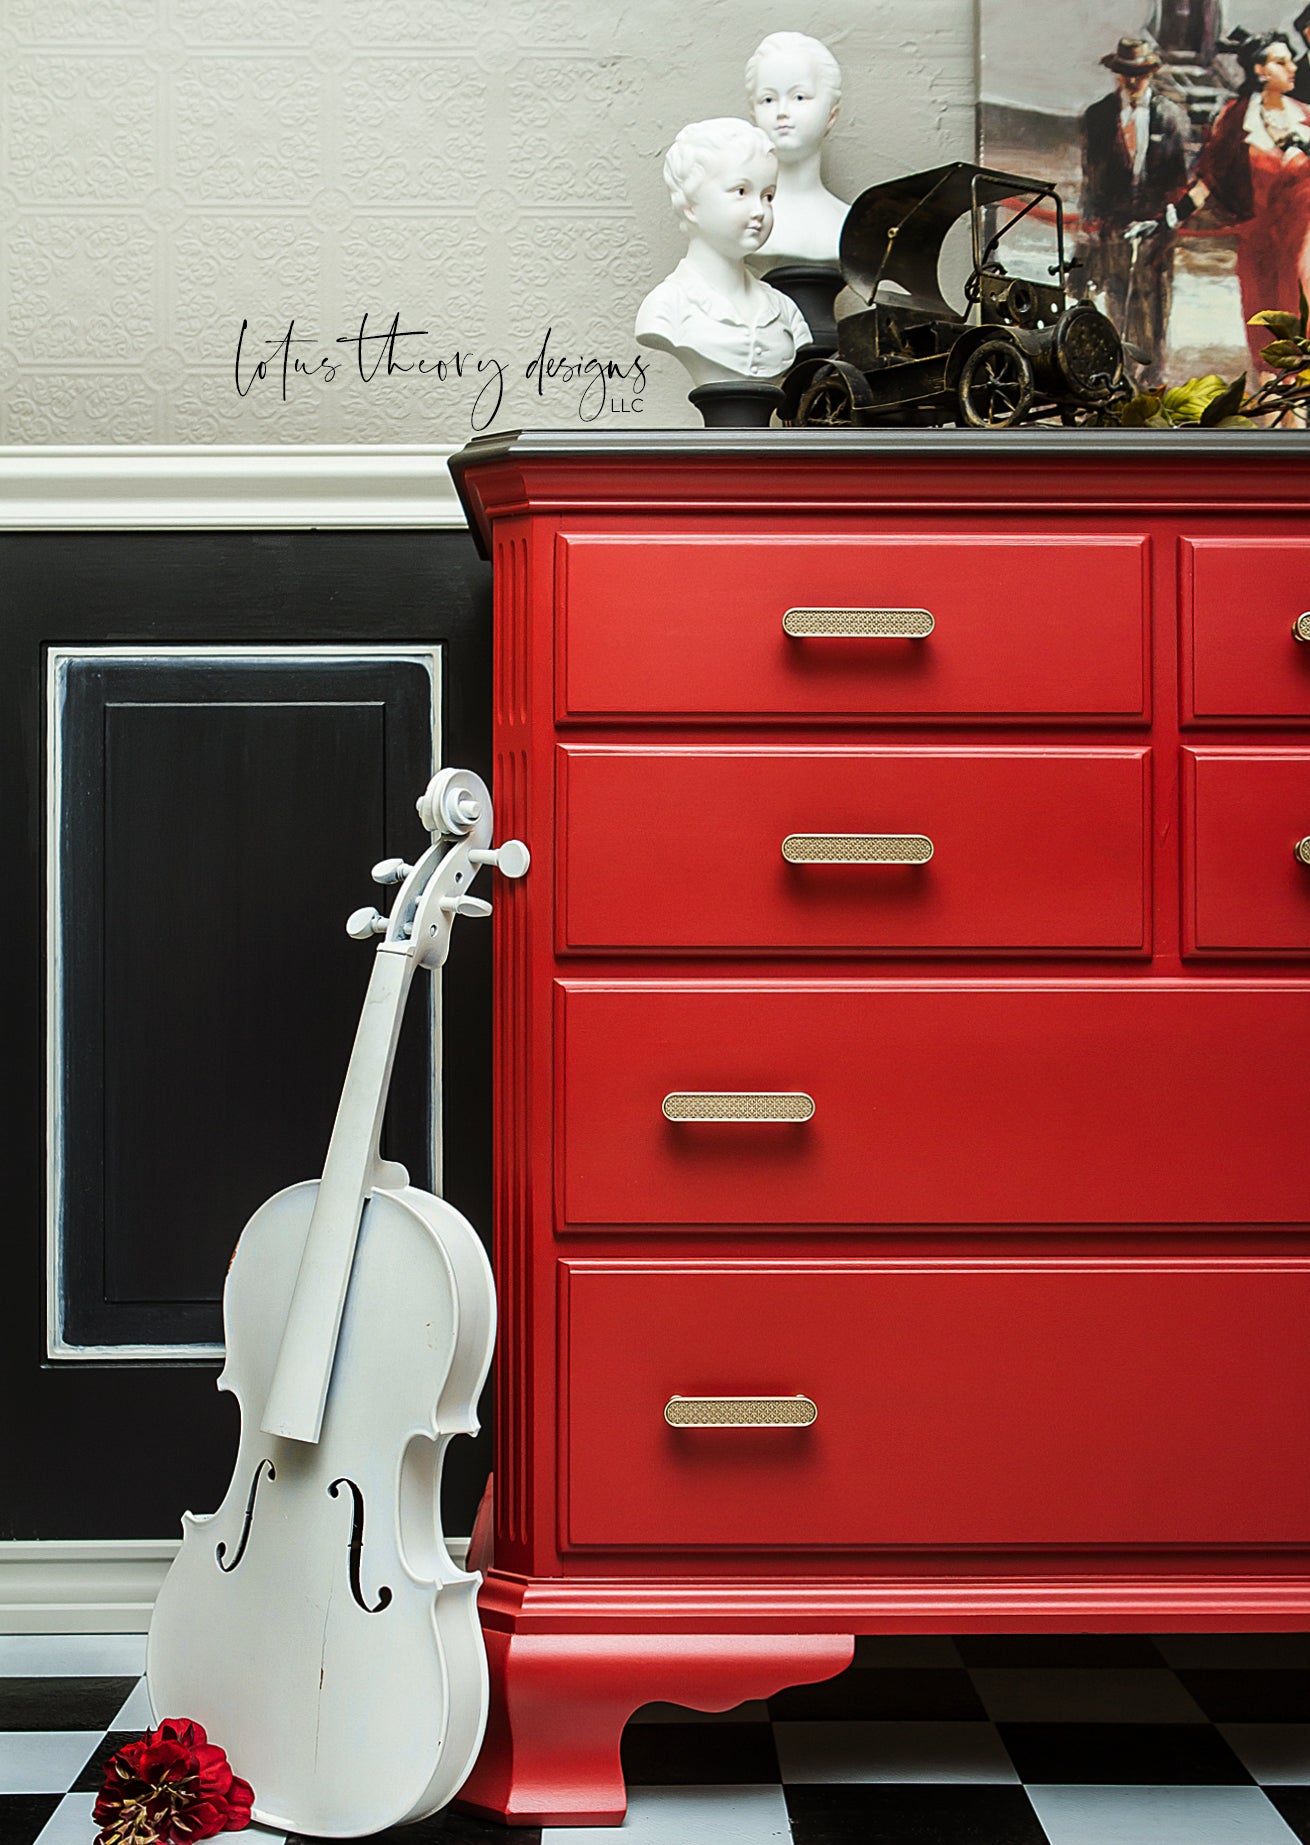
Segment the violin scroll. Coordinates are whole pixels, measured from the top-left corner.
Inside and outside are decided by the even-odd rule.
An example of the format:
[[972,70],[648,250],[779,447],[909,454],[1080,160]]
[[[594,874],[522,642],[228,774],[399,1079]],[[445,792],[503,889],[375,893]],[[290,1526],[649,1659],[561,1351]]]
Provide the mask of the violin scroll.
[[412,866],[400,857],[383,860],[373,867],[374,882],[400,885],[389,919],[370,905],[353,912],[346,924],[347,933],[358,941],[383,936],[382,948],[412,956],[416,964],[436,969],[446,960],[455,916],[484,918],[492,913],[490,904],[469,894],[468,888],[479,869],[488,865],[510,879],[524,876],[531,861],[527,846],[514,839],[492,848],[493,807],[487,786],[471,771],[448,767],[435,775],[416,804],[421,822],[434,836],[433,845]]
[[485,785],[473,772],[451,768],[438,772],[416,804],[420,819],[429,832],[451,838],[464,837],[491,808]]

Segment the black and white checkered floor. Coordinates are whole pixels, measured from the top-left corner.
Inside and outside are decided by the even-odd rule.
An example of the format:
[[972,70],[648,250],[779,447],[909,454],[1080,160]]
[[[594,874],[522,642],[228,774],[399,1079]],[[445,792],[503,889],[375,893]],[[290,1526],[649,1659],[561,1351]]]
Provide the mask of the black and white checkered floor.
[[[713,1845],[1158,1845],[1291,1845],[1310,1842],[1310,1635],[906,1638],[860,1641],[854,1665],[842,1677],[715,1717],[652,1705],[633,1718],[622,1743],[631,1806],[623,1828],[507,1829],[450,1812],[384,1836],[400,1845]],[[93,1799],[104,1757],[148,1725],[142,1636],[0,1636],[0,1845],[91,1845]],[[283,1834],[255,1828],[222,1837],[252,1845],[282,1845]]]

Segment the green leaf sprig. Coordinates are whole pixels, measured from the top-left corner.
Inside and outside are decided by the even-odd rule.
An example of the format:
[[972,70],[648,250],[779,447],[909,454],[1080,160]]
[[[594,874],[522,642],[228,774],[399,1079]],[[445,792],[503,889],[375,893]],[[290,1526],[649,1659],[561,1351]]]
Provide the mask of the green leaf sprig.
[[1245,374],[1230,382],[1215,374],[1209,374],[1159,392],[1146,392],[1129,399],[1119,411],[1122,426],[1172,429],[1192,426],[1212,428],[1251,427],[1250,419],[1241,414],[1246,384]]

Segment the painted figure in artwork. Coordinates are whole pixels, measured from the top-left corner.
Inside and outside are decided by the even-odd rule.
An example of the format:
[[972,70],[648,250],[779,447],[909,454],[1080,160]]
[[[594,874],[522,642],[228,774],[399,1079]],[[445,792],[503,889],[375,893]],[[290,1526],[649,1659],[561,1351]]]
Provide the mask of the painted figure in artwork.
[[777,153],[779,171],[772,233],[749,263],[760,274],[775,266],[797,263],[837,264],[840,234],[849,206],[825,188],[820,170],[823,144],[837,118],[841,97],[841,74],[834,56],[820,41],[801,33],[783,31],[767,35],[746,64],[747,103],[757,126],[765,132]]
[[[1292,95],[1297,79],[1297,59],[1285,34],[1245,38],[1237,52],[1247,78],[1241,90],[1219,113],[1202,150],[1192,185],[1167,210],[1154,232],[1161,242],[1196,209],[1209,204],[1236,226],[1238,277],[1244,321],[1263,308],[1297,312],[1302,287],[1310,294],[1310,108]],[[1252,365],[1261,370],[1260,351],[1271,340],[1267,328],[1246,327]]]
[[771,381],[782,375],[811,336],[804,318],[789,298],[749,272],[744,259],[760,248],[771,232],[778,160],[764,132],[738,118],[720,118],[684,127],[667,154],[663,172],[673,206],[688,239],[688,251],[669,276],[646,296],[637,313],[635,332],[640,344],[675,354],[696,385],[743,378]]
[[1106,312],[1128,342],[1149,355],[1141,368],[1143,384],[1161,382],[1173,283],[1174,241],[1172,234],[1150,234],[1187,179],[1186,116],[1182,106],[1161,94],[1153,80],[1162,63],[1158,53],[1142,38],[1125,37],[1100,62],[1115,75],[1115,90],[1091,105],[1082,116],[1082,259],[1086,284],[1104,293]]

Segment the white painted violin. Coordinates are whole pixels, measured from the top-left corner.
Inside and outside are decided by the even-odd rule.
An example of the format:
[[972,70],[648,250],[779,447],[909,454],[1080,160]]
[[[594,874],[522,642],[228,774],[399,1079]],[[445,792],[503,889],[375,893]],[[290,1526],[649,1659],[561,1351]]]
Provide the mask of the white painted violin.
[[350,917],[350,934],[380,940],[321,1179],[282,1190],[258,1210],[241,1235],[224,1290],[226,1361],[217,1386],[237,1396],[243,1422],[233,1479],[217,1513],[183,1516],[183,1543],[157,1599],[147,1645],[147,1682],[154,1717],[185,1715],[201,1723],[255,1789],[254,1818],[267,1825],[323,1837],[364,1836],[436,1811],[457,1793],[482,1743],[488,1679],[475,1599],[480,1578],[454,1566],[440,1529],[440,1465],[450,1436],[477,1431],[476,1404],[490,1361],[496,1310],[489,1264],[472,1226],[446,1202],[410,1185],[404,1168],[379,1157],[379,1134],[406,997],[417,969],[444,963],[455,917],[491,913],[468,889],[481,865],[521,877],[529,859],[517,840],[492,850],[492,803],[484,783],[469,771],[443,770],[417,805],[433,842],[414,866],[387,860],[373,876],[401,884],[388,921],[371,908]]

